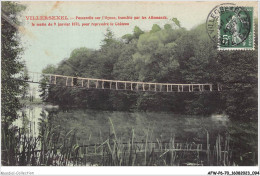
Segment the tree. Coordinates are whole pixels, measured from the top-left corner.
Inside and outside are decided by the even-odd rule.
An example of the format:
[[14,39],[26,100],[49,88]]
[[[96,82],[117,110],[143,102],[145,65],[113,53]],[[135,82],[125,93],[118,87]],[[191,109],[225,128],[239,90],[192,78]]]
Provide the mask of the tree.
[[[13,74],[14,75],[20,72],[24,66],[20,60],[20,56],[19,56],[22,51],[22,49],[19,44],[20,44],[19,40],[18,33],[19,32],[17,27],[20,23],[17,18],[17,16],[21,11],[25,9],[25,7],[18,4],[14,2],[2,2],[2,9],[1,9],[4,14],[5,19],[2,14],[1,23],[1,27],[2,31],[1,36],[1,51],[2,55],[1,60],[1,82],[2,84],[1,88],[2,94],[1,98],[2,106],[1,105],[2,110],[1,112],[2,120],[6,123],[10,123],[15,120],[17,117],[16,111],[20,108],[20,104],[18,100],[18,96],[21,92],[21,88],[24,84],[24,83],[13,78]],[[8,20],[8,19],[12,21],[16,26],[12,25]]]
[[160,26],[158,24],[154,24],[152,27],[152,28],[150,32],[153,33],[157,32],[161,30]]
[[140,35],[144,34],[144,30],[143,32],[138,26],[135,26],[133,32],[133,34],[124,34],[126,35],[122,36],[122,39],[126,41],[127,44],[134,39],[139,39]]
[[[49,84],[49,78],[50,77],[46,76],[44,77],[40,80],[40,84],[39,86],[41,94],[39,95],[42,99],[43,101],[47,101],[49,97],[49,96],[48,92],[49,93],[47,85]],[[42,73],[47,74],[54,74],[56,69],[57,68],[53,65],[47,65],[45,69],[42,70]]]
[[138,26],[135,26],[133,32],[133,34],[134,38],[138,39],[140,36],[140,35],[144,34],[144,30],[143,32]]
[[172,29],[172,26],[169,24],[165,24],[164,27],[164,29],[168,30]]
[[258,74],[258,42],[257,44],[258,36],[258,24],[257,19],[254,22],[256,27],[255,32],[256,39],[255,44],[255,50],[247,51],[231,51],[227,53],[218,52],[218,61],[220,65],[221,84],[223,85],[223,93],[221,94],[222,102],[225,102],[225,111],[229,116],[232,123],[229,127],[231,137],[231,141],[235,149],[233,153],[235,161],[240,165],[257,165],[257,159],[258,147],[257,149],[258,128],[259,128],[257,124],[258,120]]
[[[231,120],[238,120],[250,122],[257,122],[258,117],[257,114],[257,105],[258,73],[257,75],[258,69],[258,42],[255,43],[255,50],[247,51],[231,51],[227,53],[218,52],[218,62],[220,65],[220,70],[219,74],[221,75],[221,82],[227,91],[223,93],[223,99],[226,103],[226,113],[230,116]],[[258,39],[257,20],[255,20],[256,32],[255,36],[257,42]]]
[[113,32],[112,31],[109,27],[108,29],[107,27],[106,32],[104,35],[105,37],[102,42],[103,43],[102,46],[106,46],[109,45],[115,41]]
[[20,55],[22,51],[19,40],[18,33],[18,26],[21,24],[18,20],[17,16],[25,7],[17,4],[16,2],[2,2],[1,13],[2,13],[1,18],[1,54],[2,52],[1,61],[1,115],[2,119],[1,124],[2,124],[1,133],[1,137],[2,165],[15,165],[15,154],[17,151],[17,143],[14,128],[10,128],[10,124],[17,118],[17,112],[21,106],[17,97],[21,95],[21,88],[26,84],[16,79],[14,79],[14,75],[21,72],[24,66],[20,59]]
[[126,34],[122,36],[122,38],[125,42],[126,43],[128,44],[130,41],[134,39],[134,36],[131,34]]
[[172,20],[177,27],[178,25],[179,29],[181,27],[180,22],[177,18],[172,18]]

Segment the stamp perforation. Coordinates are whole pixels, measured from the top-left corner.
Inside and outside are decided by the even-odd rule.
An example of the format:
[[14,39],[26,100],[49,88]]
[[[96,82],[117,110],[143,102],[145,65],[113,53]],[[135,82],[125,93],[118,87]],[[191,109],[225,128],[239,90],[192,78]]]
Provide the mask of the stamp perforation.
[[[220,16],[218,19],[218,25],[219,27],[217,31],[218,34],[217,47],[219,51],[227,51],[246,50],[255,50],[255,24],[254,20],[253,15],[254,8],[253,7],[245,6],[221,6],[218,8],[243,8],[241,9],[248,8],[252,8],[251,16],[252,16],[250,20],[251,21],[252,31],[251,28],[246,39],[244,40],[246,41],[250,34],[251,32],[253,36],[251,37],[252,39],[252,46],[242,46],[236,47],[238,46],[233,46],[225,47],[221,46],[220,39],[221,41],[220,35],[221,37],[220,31],[221,19],[221,15]],[[221,11],[220,9],[220,15],[221,13]],[[244,42],[243,40],[241,43]]]

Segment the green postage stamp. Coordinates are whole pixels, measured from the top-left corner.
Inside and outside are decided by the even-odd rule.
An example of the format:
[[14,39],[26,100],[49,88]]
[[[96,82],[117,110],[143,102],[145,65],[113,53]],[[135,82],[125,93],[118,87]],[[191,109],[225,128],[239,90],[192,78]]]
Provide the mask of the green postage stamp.
[[218,44],[219,50],[253,50],[254,48],[254,30],[253,11],[253,7],[241,7],[229,6],[227,7],[219,7],[220,12],[219,31],[218,30],[219,35],[219,39]]

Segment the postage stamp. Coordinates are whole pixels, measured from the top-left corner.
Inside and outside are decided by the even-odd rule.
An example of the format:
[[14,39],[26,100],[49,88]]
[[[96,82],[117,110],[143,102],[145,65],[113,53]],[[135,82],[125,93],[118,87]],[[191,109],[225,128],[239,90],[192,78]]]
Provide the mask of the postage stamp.
[[218,37],[219,37],[218,45],[218,49],[221,50],[254,50],[254,30],[253,11],[253,7],[235,7],[230,6],[228,7],[219,7],[220,12],[219,25]]

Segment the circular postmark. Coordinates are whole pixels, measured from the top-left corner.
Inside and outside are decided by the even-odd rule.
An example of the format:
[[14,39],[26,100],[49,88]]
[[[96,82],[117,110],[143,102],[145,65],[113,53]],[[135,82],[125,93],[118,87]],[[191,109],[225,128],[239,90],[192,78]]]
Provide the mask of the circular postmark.
[[213,42],[218,42],[219,36],[218,38],[219,23],[220,11],[219,7],[224,6],[233,6],[236,4],[230,3],[224,3],[219,5],[218,5],[213,8],[210,12],[207,17],[206,24],[206,30],[210,38]]
[[220,16],[219,37],[219,43],[220,47],[232,47],[240,45],[243,42],[247,39],[251,30],[251,17],[249,13],[248,12],[249,8],[241,7],[220,7]]

